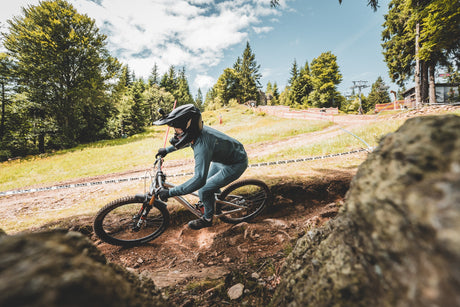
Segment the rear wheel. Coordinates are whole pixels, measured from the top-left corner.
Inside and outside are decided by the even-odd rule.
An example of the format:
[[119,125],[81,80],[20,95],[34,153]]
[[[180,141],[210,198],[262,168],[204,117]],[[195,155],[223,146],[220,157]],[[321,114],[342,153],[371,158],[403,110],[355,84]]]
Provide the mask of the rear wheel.
[[271,194],[267,185],[262,181],[255,179],[250,179],[237,182],[227,187],[222,193],[219,198],[219,199],[236,205],[216,203],[217,214],[226,214],[219,217],[223,222],[235,224],[252,219],[261,213],[263,209],[271,204]]
[[169,225],[169,213],[165,204],[159,201],[155,201],[154,205],[149,209],[143,209],[149,212],[142,217],[143,199],[136,196],[131,196],[118,199],[101,208],[97,214],[93,224],[93,228],[95,233],[101,240],[110,244],[122,246],[133,246],[148,242],[162,234]]

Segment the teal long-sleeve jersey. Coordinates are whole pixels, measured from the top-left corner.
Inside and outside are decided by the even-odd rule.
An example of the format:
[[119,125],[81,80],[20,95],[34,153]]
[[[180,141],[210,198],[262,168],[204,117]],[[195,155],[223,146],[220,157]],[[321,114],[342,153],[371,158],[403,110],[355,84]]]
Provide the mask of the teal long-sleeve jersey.
[[[207,126],[203,126],[202,132],[193,143],[191,146],[193,150],[195,162],[194,176],[184,183],[175,187],[170,189],[169,193],[171,197],[176,196],[189,194],[199,189],[205,185],[211,162],[216,162],[229,165],[247,162],[247,155],[243,146],[240,142],[217,130]],[[171,146],[166,149],[168,153],[175,151],[175,147]]]

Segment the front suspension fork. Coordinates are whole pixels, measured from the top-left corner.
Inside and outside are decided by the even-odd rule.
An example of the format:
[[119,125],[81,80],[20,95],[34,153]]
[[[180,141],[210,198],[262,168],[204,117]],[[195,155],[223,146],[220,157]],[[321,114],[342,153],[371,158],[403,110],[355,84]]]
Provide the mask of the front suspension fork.
[[144,202],[141,208],[137,214],[132,218],[137,221],[133,227],[133,231],[139,231],[144,223],[145,223],[146,218],[152,207],[152,206],[150,203],[153,203],[154,197],[155,196],[153,196],[148,204],[147,202]]

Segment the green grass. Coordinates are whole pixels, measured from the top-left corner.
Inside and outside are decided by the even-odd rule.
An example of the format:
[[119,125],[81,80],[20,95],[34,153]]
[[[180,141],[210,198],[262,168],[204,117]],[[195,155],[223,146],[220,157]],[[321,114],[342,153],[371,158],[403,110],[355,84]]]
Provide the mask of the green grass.
[[[39,185],[50,185],[63,181],[137,169],[147,169],[151,165],[158,148],[163,147],[166,127],[149,127],[146,132],[124,139],[111,140],[82,145],[74,148],[41,156],[30,157],[19,160],[4,162],[0,164],[0,191],[5,191]],[[234,106],[230,108],[202,113],[205,124],[210,125],[236,138],[246,145],[286,139],[293,136],[322,130],[334,124],[326,121],[298,120],[284,119],[253,112],[252,110],[243,106]],[[307,157],[347,151],[354,149],[366,147],[361,141],[345,132],[341,132],[337,137],[322,140],[310,145],[302,145],[292,148],[281,148],[275,153],[263,156],[263,149],[260,155],[250,158],[250,162],[272,161],[282,158],[290,158]],[[376,146],[381,136],[394,131],[402,124],[404,120],[385,120],[369,123],[351,131],[364,140],[371,146]],[[193,158],[192,151],[189,149],[176,152],[169,159]],[[223,119],[223,124],[219,124],[219,118]],[[172,136],[171,130],[168,137]]]
[[[149,127],[145,133],[122,139],[103,141],[82,145],[74,148],[40,156],[28,157],[24,159],[0,163],[0,191],[16,189],[38,185],[46,185],[69,180],[137,169],[145,169],[150,166],[158,149],[164,145],[164,139],[167,127]],[[229,109],[224,109],[219,113],[223,115],[224,122],[221,126],[218,121],[219,112],[204,112],[205,124],[214,124],[214,127],[238,139],[245,144],[274,140],[301,133],[318,130],[330,124],[326,122],[316,122],[312,124],[305,124],[305,121],[293,121],[268,117],[259,115],[242,106]],[[171,158],[175,159],[192,158],[191,150],[183,150],[175,153]],[[170,129],[168,140],[174,132]]]
[[155,153],[155,148],[159,147],[161,140],[154,137],[130,142],[125,141],[120,145],[104,142],[100,142],[86,146],[81,146],[76,150],[69,150],[65,152],[58,152],[52,155],[48,155],[44,157],[37,157],[9,162],[5,162],[0,165],[1,172],[0,179],[0,190],[5,190],[39,184],[47,184],[71,179],[98,175],[132,169],[147,164],[152,161]]
[[[311,157],[346,152],[362,148],[367,148],[366,144],[346,131],[341,131],[335,138],[326,138],[313,144],[304,145],[300,145],[296,147],[280,148],[277,152],[264,156],[260,156],[253,160],[252,162],[256,163],[266,161],[273,161],[283,159],[291,159]],[[366,142],[370,147],[376,147],[382,137],[388,133],[393,132],[401,126],[404,120],[394,120],[390,121],[379,121],[354,129],[347,130]]]
[[[146,133],[123,139],[96,142],[42,156],[28,157],[24,159],[0,163],[0,191],[36,185],[44,185],[68,180],[138,169],[147,169],[152,163],[159,147],[163,147],[166,127],[157,128],[149,127]],[[191,154],[188,150],[175,153],[176,160]]]
[[[205,120],[205,124],[212,125],[218,129],[236,138],[245,145],[274,140],[321,130],[333,124],[333,123],[325,121],[311,121],[286,119],[267,115],[263,113],[255,113],[250,109],[240,106],[221,110],[206,112],[202,115]],[[219,125],[219,115],[222,117],[223,125]]]

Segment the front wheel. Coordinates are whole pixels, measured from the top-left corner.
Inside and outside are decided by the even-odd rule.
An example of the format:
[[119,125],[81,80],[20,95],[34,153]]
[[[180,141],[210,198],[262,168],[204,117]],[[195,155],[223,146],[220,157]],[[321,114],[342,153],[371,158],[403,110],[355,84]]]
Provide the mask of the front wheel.
[[271,202],[271,194],[267,185],[262,181],[255,179],[249,179],[247,180],[243,180],[232,184],[225,189],[221,194],[219,198],[221,200],[232,204],[221,203],[217,201],[216,206],[217,214],[220,215],[219,219],[227,223],[235,224],[252,219],[261,213],[265,207],[269,206]]
[[151,207],[147,204],[143,205],[144,199],[137,196],[128,196],[113,201],[99,210],[94,221],[93,226],[94,232],[101,240],[110,244],[122,246],[133,246],[148,242],[162,234],[169,225],[169,213],[164,203],[157,201]]

